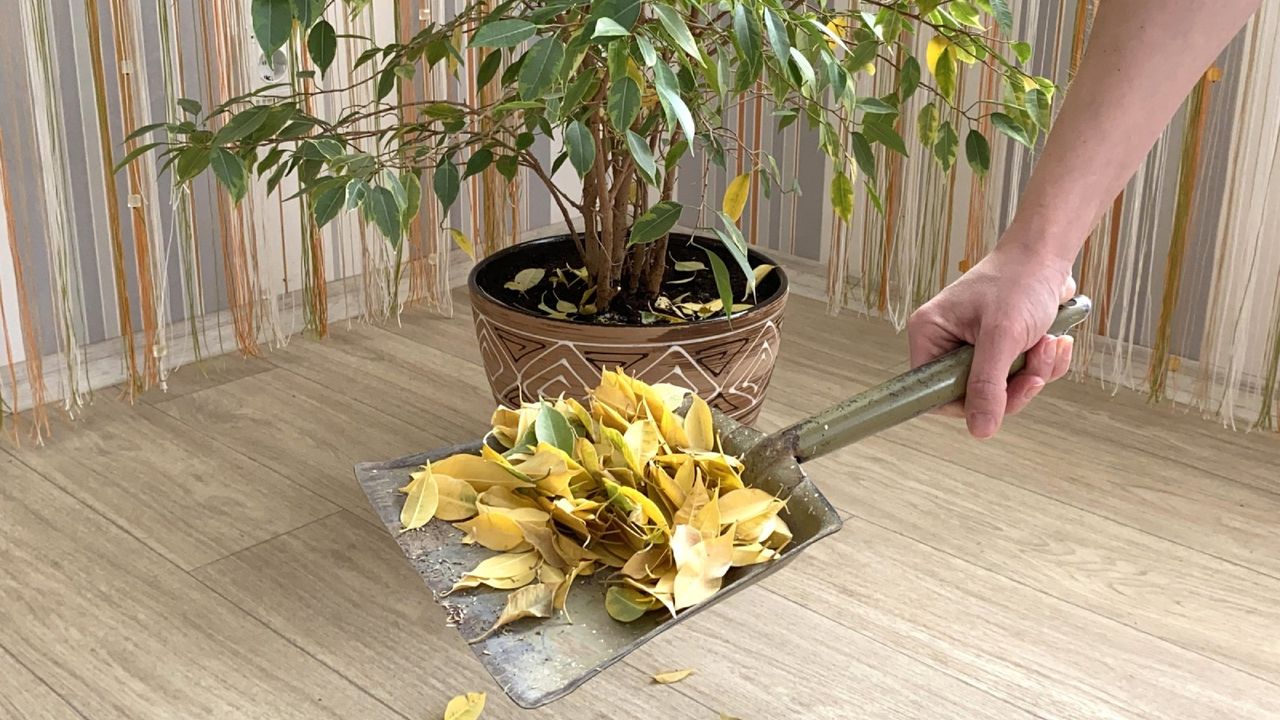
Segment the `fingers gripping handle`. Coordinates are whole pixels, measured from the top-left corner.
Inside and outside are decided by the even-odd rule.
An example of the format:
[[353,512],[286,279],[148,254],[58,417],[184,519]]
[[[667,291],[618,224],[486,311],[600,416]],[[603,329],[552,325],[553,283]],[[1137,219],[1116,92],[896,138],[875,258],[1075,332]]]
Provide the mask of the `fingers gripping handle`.
[[[975,349],[966,345],[849,399],[778,433],[776,437],[791,447],[797,459],[803,461],[817,457],[964,397]],[[1060,306],[1058,314],[1049,331],[1050,335],[1062,335],[1086,319],[1091,309],[1091,300],[1078,295]],[[1010,371],[1011,376],[1025,366],[1025,353],[1016,359]]]

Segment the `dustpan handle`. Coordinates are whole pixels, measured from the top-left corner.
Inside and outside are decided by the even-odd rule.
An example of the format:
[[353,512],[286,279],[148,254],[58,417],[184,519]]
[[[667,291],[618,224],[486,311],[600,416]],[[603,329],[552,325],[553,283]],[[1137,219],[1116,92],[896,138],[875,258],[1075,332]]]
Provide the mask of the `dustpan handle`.
[[[964,397],[975,349],[966,345],[840,403],[773,436],[791,448],[796,458],[802,462],[840,448]],[[1092,303],[1087,297],[1077,296],[1060,306],[1058,315],[1049,331],[1051,335],[1062,335],[1088,317]],[[1025,354],[1017,357],[1010,370],[1011,376],[1025,366]]]

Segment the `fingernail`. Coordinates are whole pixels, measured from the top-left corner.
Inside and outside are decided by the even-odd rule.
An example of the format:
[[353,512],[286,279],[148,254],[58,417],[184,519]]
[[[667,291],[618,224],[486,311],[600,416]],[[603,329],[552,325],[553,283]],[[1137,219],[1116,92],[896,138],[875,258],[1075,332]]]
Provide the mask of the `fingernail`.
[[1046,384],[1043,380],[1038,378],[1033,380],[1023,395],[1024,399],[1030,400],[1037,396],[1044,388]]
[[995,420],[993,416],[984,412],[973,412],[968,414],[967,421],[967,425],[971,435],[979,439],[985,439],[991,437],[995,432]]

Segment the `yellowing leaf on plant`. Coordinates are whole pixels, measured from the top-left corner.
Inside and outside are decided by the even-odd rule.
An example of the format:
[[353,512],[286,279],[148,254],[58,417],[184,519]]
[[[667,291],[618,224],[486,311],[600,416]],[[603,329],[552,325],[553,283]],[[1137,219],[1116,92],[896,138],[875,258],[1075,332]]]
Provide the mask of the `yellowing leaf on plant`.
[[729,182],[722,203],[723,212],[736,223],[741,217],[749,198],[751,177],[751,172],[739,175]]
[[776,269],[774,265],[766,264],[762,264],[753,268],[754,277],[757,285],[774,270]]
[[846,37],[849,25],[848,20],[845,16],[835,17],[831,22],[826,24],[828,35],[827,43],[829,48],[835,50],[838,46],[837,38],[841,38]]
[[504,288],[518,292],[525,293],[540,283],[543,279],[545,275],[545,270],[540,268],[528,268],[518,272],[512,281],[505,283]]
[[473,245],[467,236],[462,231],[450,227],[449,232],[453,241],[470,259],[475,260],[475,254]]
[[682,669],[673,671],[658,673],[652,676],[653,683],[661,684],[673,684],[682,681],[695,672],[691,669]]
[[491,511],[483,511],[471,520],[455,524],[455,527],[464,532],[478,543],[491,550],[502,552],[511,551],[525,542],[520,528],[516,521]]
[[422,472],[415,473],[416,477],[408,487],[407,496],[400,514],[400,521],[405,531],[416,529],[425,526],[435,515],[439,500],[437,483],[429,465]]
[[530,617],[543,618],[551,617],[554,611],[553,602],[555,588],[545,583],[537,583],[516,590],[508,595],[505,607],[492,627],[471,642],[478,642],[486,638],[501,627],[521,619]]
[[486,694],[482,692],[472,692],[452,698],[445,709],[444,720],[477,720],[485,708]]
[[708,404],[700,396],[694,396],[690,407],[685,417],[684,427],[689,443],[689,448],[695,450],[709,451],[714,450],[716,443],[712,415]]
[[950,44],[948,40],[940,36],[935,36],[930,40],[926,49],[926,64],[929,71],[936,74],[936,69],[939,58]]

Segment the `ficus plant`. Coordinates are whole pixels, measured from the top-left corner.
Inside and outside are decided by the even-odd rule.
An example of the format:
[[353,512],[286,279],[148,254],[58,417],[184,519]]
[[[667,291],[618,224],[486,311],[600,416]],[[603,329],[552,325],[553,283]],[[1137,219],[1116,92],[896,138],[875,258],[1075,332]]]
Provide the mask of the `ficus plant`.
[[[737,263],[750,296],[758,279],[738,224],[754,179],[765,193],[788,192],[774,157],[746,144],[723,120],[741,102],[761,98],[776,129],[806,125],[834,168],[828,193],[833,210],[847,222],[853,211],[856,183],[861,182],[876,206],[876,144],[893,153],[928,152],[949,171],[961,150],[974,171],[985,174],[991,161],[986,125],[1029,147],[1048,123],[1053,84],[1024,70],[1031,47],[1010,38],[1012,16],[1007,0],[854,0],[848,8],[823,0],[600,0],[469,2],[453,17],[431,22],[409,40],[387,44],[345,36],[367,44],[348,79],[317,81],[334,63],[339,37],[326,12],[363,12],[370,0],[252,0],[255,35],[268,58],[290,42],[305,48],[314,70],[295,71],[291,81],[232,98],[207,112],[195,100],[180,101],[190,119],[141,128],[130,140],[161,130],[167,139],[134,149],[126,161],[159,147],[180,184],[210,169],[235,200],[245,197],[253,177],[264,179],[269,193],[291,175],[319,228],[345,212],[360,212],[398,252],[427,185],[445,211],[456,202],[464,179],[488,171],[513,180],[522,169],[546,187],[567,224],[579,257],[557,281],[584,289],[579,302],[542,304],[548,314],[608,322],[620,307],[644,310],[645,322],[706,317],[712,304],[674,303],[664,295],[669,235],[686,209],[673,195],[682,159],[694,157],[724,169],[730,160],[748,170],[728,181],[726,195],[709,204],[703,191],[698,216],[713,221],[697,233],[717,239],[728,252],[707,254],[707,263],[684,261],[680,270],[714,274],[717,313],[735,308],[728,267]],[[473,104],[437,99],[404,102],[397,85],[438,67],[489,91],[489,101]],[[964,104],[957,97],[957,77],[967,69],[986,66],[1003,77],[1000,94]],[[318,97],[367,84],[374,100],[326,119],[306,112]],[[508,286],[534,294],[554,288],[558,274],[531,267]],[[864,95],[877,60],[896,74],[889,93]],[[559,187],[552,177],[567,162],[581,179],[581,191]],[[929,98],[913,118],[902,117],[908,99],[922,92]],[[901,129],[915,122],[921,148],[907,148]],[[534,149],[540,137],[557,149],[548,164]],[[458,230],[442,228],[466,248],[471,242]],[[475,49],[477,63],[463,62],[467,49]],[[912,50],[927,45],[923,59]]]

